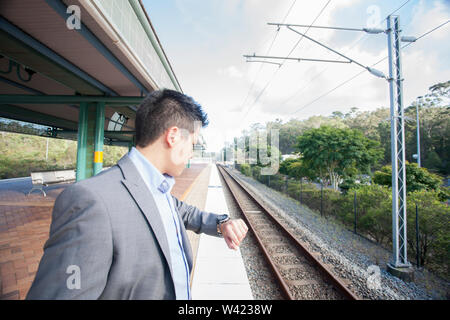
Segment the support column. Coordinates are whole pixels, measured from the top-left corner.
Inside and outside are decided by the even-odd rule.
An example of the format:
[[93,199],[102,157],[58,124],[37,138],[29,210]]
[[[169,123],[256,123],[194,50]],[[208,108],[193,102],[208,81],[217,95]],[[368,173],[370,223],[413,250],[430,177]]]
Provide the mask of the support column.
[[103,150],[104,128],[104,114],[105,102],[91,103],[84,102],[80,104],[78,131],[77,167],[76,178],[77,181],[89,178],[101,171],[103,164]]
[[77,143],[77,154],[76,177],[76,181],[82,180],[86,178],[86,154],[87,132],[87,116],[88,106],[86,102],[81,102],[79,110],[78,132]]
[[129,152],[131,151],[132,147],[136,147],[136,135],[133,135],[133,137],[132,141],[129,142],[128,146]]
[[94,160],[95,142],[95,138],[97,111],[97,103],[88,103],[88,125],[87,132],[86,155],[86,178],[92,177],[94,174]]
[[93,171],[93,175],[97,174],[102,171],[103,165],[103,154],[104,134],[105,112],[105,102],[98,102],[96,108],[96,114],[95,135],[94,158]]
[[408,281],[413,278],[413,271],[407,257],[407,225],[406,184],[405,151],[404,113],[403,100],[403,93],[402,84],[403,80],[401,64],[401,32],[399,16],[389,16],[387,19],[387,25],[389,68],[390,110],[391,118],[391,151],[392,173],[392,234],[393,254],[391,263],[388,264],[388,271],[396,276]]

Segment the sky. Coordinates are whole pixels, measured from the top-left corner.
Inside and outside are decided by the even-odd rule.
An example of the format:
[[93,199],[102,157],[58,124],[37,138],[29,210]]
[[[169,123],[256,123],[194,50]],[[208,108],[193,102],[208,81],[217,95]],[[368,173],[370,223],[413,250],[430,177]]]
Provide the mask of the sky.
[[[302,120],[314,115],[330,116],[333,111],[348,112],[353,106],[364,112],[389,106],[389,85],[385,79],[378,78],[366,71],[351,80],[364,69],[356,64],[316,62],[278,59],[264,59],[278,64],[254,62],[247,62],[243,55],[265,55],[282,57],[345,60],[336,54],[284,27],[271,26],[268,22],[352,28],[374,27],[386,29],[386,17],[393,12],[399,16],[403,35],[418,37],[450,19],[450,0],[235,0],[142,0],[167,56],[181,85],[183,92],[201,104],[210,121],[208,127],[202,130],[209,151],[219,152],[226,141],[230,141],[253,123],[265,124],[278,118],[285,122],[293,118]],[[437,83],[450,80],[450,22],[402,50],[403,87],[405,108],[418,97],[428,93],[428,88]],[[328,46],[365,66],[370,66],[387,56],[387,38],[385,33],[373,35],[362,32],[293,27],[298,31]],[[389,75],[388,58],[373,67]]]

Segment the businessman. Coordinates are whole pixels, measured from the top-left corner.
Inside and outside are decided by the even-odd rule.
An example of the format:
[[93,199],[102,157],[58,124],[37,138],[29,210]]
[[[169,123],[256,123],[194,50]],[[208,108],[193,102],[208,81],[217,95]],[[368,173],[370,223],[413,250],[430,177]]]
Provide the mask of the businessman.
[[185,229],[214,236],[222,236],[230,249],[237,249],[249,229],[241,219],[231,219],[226,215],[204,212],[173,197],[170,192],[175,182],[174,177],[179,176],[193,153],[193,146],[197,140],[200,128],[208,124],[207,116],[199,104],[189,97],[176,91],[166,89],[152,92],[146,97],[137,110],[135,123],[136,135],[136,147],[118,161],[117,165],[91,178],[77,182],[64,190],[55,201],[49,238],[44,246],[44,253],[34,280],[26,299],[190,299],[189,279],[193,263],[192,252]]

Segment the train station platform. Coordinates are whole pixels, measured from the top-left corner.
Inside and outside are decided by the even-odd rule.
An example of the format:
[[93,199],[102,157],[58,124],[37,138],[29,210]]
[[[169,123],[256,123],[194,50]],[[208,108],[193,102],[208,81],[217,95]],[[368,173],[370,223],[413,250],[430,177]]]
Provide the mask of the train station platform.
[[[48,237],[52,211],[54,203],[57,197],[69,184],[61,184],[44,187],[47,197],[43,197],[42,193],[36,192],[26,196],[32,187],[30,177],[0,180],[0,299],[18,300],[25,298],[33,280],[43,253],[43,247]],[[205,175],[209,176],[209,170],[211,166],[205,163],[196,163],[185,169],[181,176],[177,177],[172,192],[176,197],[193,205],[203,206],[199,198],[199,192],[191,192],[195,189],[206,191],[207,185],[201,187],[200,178]]]
[[[201,233],[193,272],[192,285],[192,300],[253,300],[252,293],[240,250],[232,250],[228,248],[223,238],[214,237]],[[222,214],[229,214],[218,170],[216,166],[212,165],[204,211]]]

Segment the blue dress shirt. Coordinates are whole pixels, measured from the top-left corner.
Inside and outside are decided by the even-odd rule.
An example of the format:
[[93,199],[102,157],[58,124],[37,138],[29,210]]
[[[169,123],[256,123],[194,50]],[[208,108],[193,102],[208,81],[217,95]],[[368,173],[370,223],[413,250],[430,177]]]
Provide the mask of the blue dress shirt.
[[176,300],[186,300],[190,299],[189,277],[189,269],[183,246],[178,215],[175,210],[174,205],[170,191],[175,183],[175,179],[171,175],[163,174],[135,148],[133,147],[128,155],[134,164],[154,197],[157,206],[162,220],[170,249],[170,253],[172,272],[176,296]]

